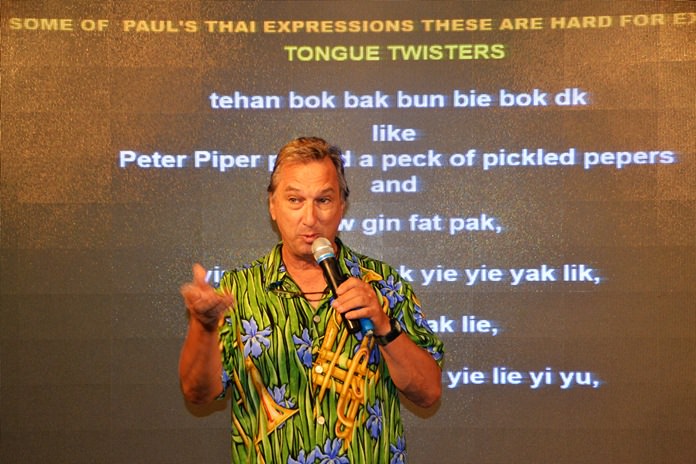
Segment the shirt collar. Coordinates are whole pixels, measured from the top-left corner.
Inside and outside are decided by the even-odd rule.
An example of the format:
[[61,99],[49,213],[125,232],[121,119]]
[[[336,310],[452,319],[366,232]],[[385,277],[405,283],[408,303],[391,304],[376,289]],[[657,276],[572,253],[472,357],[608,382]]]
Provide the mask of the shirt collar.
[[[264,275],[264,287],[269,291],[282,289],[288,291],[297,291],[296,287],[292,289],[287,288],[287,272],[282,259],[282,240],[267,254],[263,261]],[[345,275],[355,275],[352,271],[346,264],[346,255],[349,254],[348,249],[337,236],[335,241],[338,249],[337,258],[339,266]]]
[[263,261],[264,287],[268,290],[275,290],[281,288],[287,272],[282,261],[282,242],[279,242],[266,256]]

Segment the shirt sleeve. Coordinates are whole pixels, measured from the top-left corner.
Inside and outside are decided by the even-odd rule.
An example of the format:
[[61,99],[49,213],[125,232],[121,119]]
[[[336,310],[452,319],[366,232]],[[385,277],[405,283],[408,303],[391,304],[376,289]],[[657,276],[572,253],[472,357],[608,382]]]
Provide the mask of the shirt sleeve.
[[396,273],[395,282],[400,283],[399,293],[401,296],[402,300],[394,305],[392,316],[398,320],[406,334],[420,347],[428,352],[438,364],[441,368],[444,360],[444,345],[442,341],[433,331],[428,323],[427,318],[421,307],[420,301],[414,292],[410,284],[402,280]]
[[382,262],[361,256],[360,263],[360,275],[363,280],[371,284],[377,292],[383,307],[390,317],[394,317],[401,325],[404,332],[420,347],[428,352],[441,368],[444,360],[444,345],[440,338],[433,332],[422,309],[421,304],[410,283],[401,277],[394,268]]

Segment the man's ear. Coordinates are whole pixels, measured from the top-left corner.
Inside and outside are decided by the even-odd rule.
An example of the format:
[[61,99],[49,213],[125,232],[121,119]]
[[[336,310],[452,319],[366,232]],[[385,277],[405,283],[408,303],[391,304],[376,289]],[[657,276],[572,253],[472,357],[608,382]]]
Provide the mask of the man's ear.
[[268,207],[271,218],[274,222],[276,221],[275,208],[275,206],[273,200],[273,194],[269,192],[268,197]]

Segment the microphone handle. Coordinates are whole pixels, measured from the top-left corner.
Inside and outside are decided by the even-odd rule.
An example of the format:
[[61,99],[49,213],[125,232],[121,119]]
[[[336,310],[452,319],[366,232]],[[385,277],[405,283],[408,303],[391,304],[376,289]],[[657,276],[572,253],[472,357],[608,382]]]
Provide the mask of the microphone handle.
[[[348,279],[340,271],[335,258],[329,258],[323,260],[320,262],[325,278],[335,298],[337,295],[337,288]],[[361,331],[361,322],[357,320],[345,318],[344,315],[343,320],[349,333],[354,334]],[[366,320],[371,324],[372,321]]]

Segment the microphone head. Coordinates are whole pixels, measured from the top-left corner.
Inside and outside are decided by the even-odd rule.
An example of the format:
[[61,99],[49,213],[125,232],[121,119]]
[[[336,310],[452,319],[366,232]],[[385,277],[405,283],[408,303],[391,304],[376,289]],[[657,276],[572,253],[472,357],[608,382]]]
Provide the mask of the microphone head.
[[325,259],[335,256],[333,247],[331,243],[327,238],[323,237],[318,237],[312,244],[312,252],[315,260],[319,263]]

